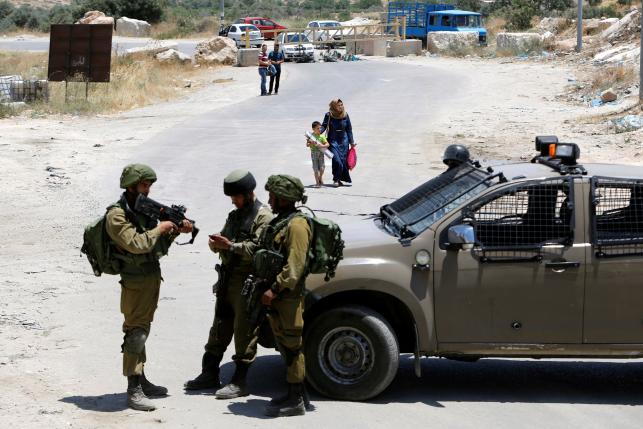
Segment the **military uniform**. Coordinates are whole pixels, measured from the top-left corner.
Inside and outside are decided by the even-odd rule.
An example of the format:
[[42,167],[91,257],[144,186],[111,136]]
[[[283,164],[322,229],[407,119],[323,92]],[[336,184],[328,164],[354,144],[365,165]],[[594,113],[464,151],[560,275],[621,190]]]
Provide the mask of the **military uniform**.
[[251,206],[234,210],[229,214],[221,235],[230,239],[233,243],[230,250],[222,251],[210,246],[212,251],[219,254],[222,262],[221,269],[223,276],[218,283],[217,300],[214,322],[209,335],[205,350],[215,356],[220,360],[231,341],[234,334],[235,348],[235,354],[232,359],[236,362],[251,364],[256,357],[257,339],[256,334],[250,333],[245,305],[245,300],[241,294],[243,283],[252,270],[252,256],[265,226],[269,223],[273,216],[269,208],[256,200]]
[[304,322],[303,318],[305,281],[307,273],[308,252],[312,239],[312,232],[308,221],[295,207],[295,203],[299,201],[305,203],[307,199],[303,185],[299,179],[288,175],[274,175],[269,177],[265,187],[270,193],[272,209],[279,214],[267,227],[261,242],[261,248],[267,252],[258,251],[255,260],[255,269],[261,272],[261,267],[266,265],[262,257],[274,251],[282,257],[283,264],[272,285],[262,298],[264,304],[270,303],[268,317],[278,348],[287,366],[288,393],[282,397],[272,399],[266,407],[265,414],[272,417],[300,415],[304,414],[309,406],[304,389],[305,371],[305,360],[302,352]]
[[[287,382],[291,384],[303,383],[305,378],[305,363],[304,356],[301,352],[302,346],[304,300],[303,295],[307,254],[312,236],[311,230],[307,220],[300,216],[295,215],[282,230],[277,233],[274,239],[274,248],[279,250],[285,258],[286,264],[281,272],[277,277],[275,288],[278,297],[271,302],[272,311],[267,315],[279,349],[283,353],[287,367]],[[272,222],[277,223],[282,219],[278,217]]]
[[221,265],[217,266],[219,273],[219,280],[215,286],[217,296],[214,321],[210,330],[202,361],[202,372],[196,378],[185,383],[184,387],[188,390],[197,390],[220,387],[219,365],[228,346],[234,337],[235,353],[233,357],[235,364],[235,372],[229,383],[215,393],[216,399],[229,399],[248,395],[245,380],[249,366],[255,360],[257,345],[257,328],[253,329],[249,324],[245,300],[242,295],[243,283],[252,271],[252,259],[263,230],[273,217],[271,210],[253,197],[256,181],[248,170],[235,170],[224,179],[224,194],[231,197],[238,208],[230,212],[223,229],[216,239],[220,242],[226,242],[222,245],[213,239],[209,241],[210,249],[220,255]]
[[132,188],[138,189],[139,184],[144,183],[147,189],[156,181],[156,174],[148,165],[132,164],[124,168],[120,181],[120,187],[126,189],[119,201],[108,208],[105,219],[105,228],[114,248],[114,256],[120,263],[121,302],[120,307],[124,317],[122,328],[125,335],[121,350],[123,354],[123,375],[128,378],[127,398],[130,408],[149,412],[156,408],[148,398],[154,396],[166,396],[167,388],[153,384],[145,377],[144,366],[146,359],[145,344],[149,334],[152,320],[158,304],[160,285],[162,280],[159,259],[168,252],[170,246],[177,234],[163,235],[157,221],[134,211],[127,201],[135,197],[137,193],[130,193]]
[[124,197],[108,211],[106,218],[106,230],[119,252],[118,258],[121,259],[121,297],[120,308],[124,316],[123,329],[125,335],[122,347],[123,357],[123,376],[143,375],[143,366],[146,360],[145,343],[150,331],[151,323],[158,304],[160,285],[162,281],[159,258],[166,254],[174,237],[161,235],[156,221],[134,212],[128,207]]

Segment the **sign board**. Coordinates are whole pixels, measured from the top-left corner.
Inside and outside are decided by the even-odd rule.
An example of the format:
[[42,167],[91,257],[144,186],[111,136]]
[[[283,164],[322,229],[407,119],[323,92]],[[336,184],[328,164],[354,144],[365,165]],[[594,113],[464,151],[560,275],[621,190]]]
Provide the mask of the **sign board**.
[[49,55],[48,76],[49,81],[110,82],[111,59],[113,26],[109,24],[60,24],[51,26]]

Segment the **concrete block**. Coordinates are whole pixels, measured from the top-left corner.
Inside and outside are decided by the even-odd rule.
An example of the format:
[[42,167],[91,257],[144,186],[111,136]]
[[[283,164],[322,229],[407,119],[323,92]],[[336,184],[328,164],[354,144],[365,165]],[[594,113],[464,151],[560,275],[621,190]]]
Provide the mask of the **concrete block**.
[[243,48],[238,50],[237,57],[237,64],[239,67],[258,66],[258,57],[260,50],[259,48]]
[[347,42],[346,44],[347,54],[352,55],[381,56],[386,56],[387,48],[386,50],[387,41],[383,39],[375,39],[371,40],[354,42]]
[[421,55],[422,51],[422,41],[413,39],[413,40],[388,41],[386,56],[389,57],[405,56],[410,55]]
[[430,32],[427,36],[427,48],[430,52],[435,53],[460,50],[474,47],[479,44],[479,37],[477,32],[459,32],[440,31],[436,32]]

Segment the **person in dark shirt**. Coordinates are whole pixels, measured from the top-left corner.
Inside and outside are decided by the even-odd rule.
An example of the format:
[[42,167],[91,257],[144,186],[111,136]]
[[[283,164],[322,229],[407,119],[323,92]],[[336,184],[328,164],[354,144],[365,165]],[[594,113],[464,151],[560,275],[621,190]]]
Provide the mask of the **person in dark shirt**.
[[276,68],[276,73],[270,76],[270,78],[268,94],[272,94],[273,88],[273,82],[274,84],[274,94],[278,95],[281,71],[281,65],[284,61],[284,54],[280,50],[280,45],[276,42],[275,42],[273,50],[268,56],[270,63]]

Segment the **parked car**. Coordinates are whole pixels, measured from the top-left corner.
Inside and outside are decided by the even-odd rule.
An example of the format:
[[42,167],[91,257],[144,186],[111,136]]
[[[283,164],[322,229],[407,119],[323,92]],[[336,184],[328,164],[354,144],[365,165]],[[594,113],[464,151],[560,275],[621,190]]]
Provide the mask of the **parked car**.
[[250,24],[233,24],[221,30],[220,35],[233,39],[238,47],[246,47],[246,30],[249,30],[250,42],[250,47],[259,47],[263,44],[264,40],[258,28]]
[[342,26],[338,21],[328,20],[316,20],[308,23],[305,33],[312,40],[314,35],[315,41],[322,41],[322,42],[334,40],[341,40],[342,36],[341,29],[337,28]]
[[429,4],[414,2],[388,2],[387,24],[391,24],[397,20],[399,22],[402,17],[406,17],[406,36],[421,39],[426,43],[428,33],[439,31],[462,32],[475,32],[478,36],[479,44],[486,45],[487,41],[487,31],[483,26],[482,17],[480,13],[462,10],[457,10],[453,4]]
[[266,39],[274,39],[276,34],[277,34],[281,31],[287,30],[287,27],[278,24],[272,20],[267,18],[257,17],[246,17],[237,19],[235,22],[237,24],[251,24],[258,28],[261,32],[262,36]]
[[465,158],[463,164],[454,166],[382,208],[374,218],[341,225],[346,247],[335,277],[326,283],[322,275],[308,276],[304,348],[308,380],[317,391],[329,397],[346,400],[365,400],[380,394],[396,376],[400,353],[414,353],[416,374],[420,376],[420,357],[431,356],[466,361],[487,357],[524,358],[643,358],[643,286],[643,169],[634,165],[578,164],[580,150],[576,144],[558,142],[554,135],[536,138],[537,154],[531,162],[484,167]]
[[280,44],[280,50],[284,55],[285,61],[292,61],[305,62],[314,60],[314,47],[310,39],[303,33],[290,32],[288,33],[281,33],[277,39]]

